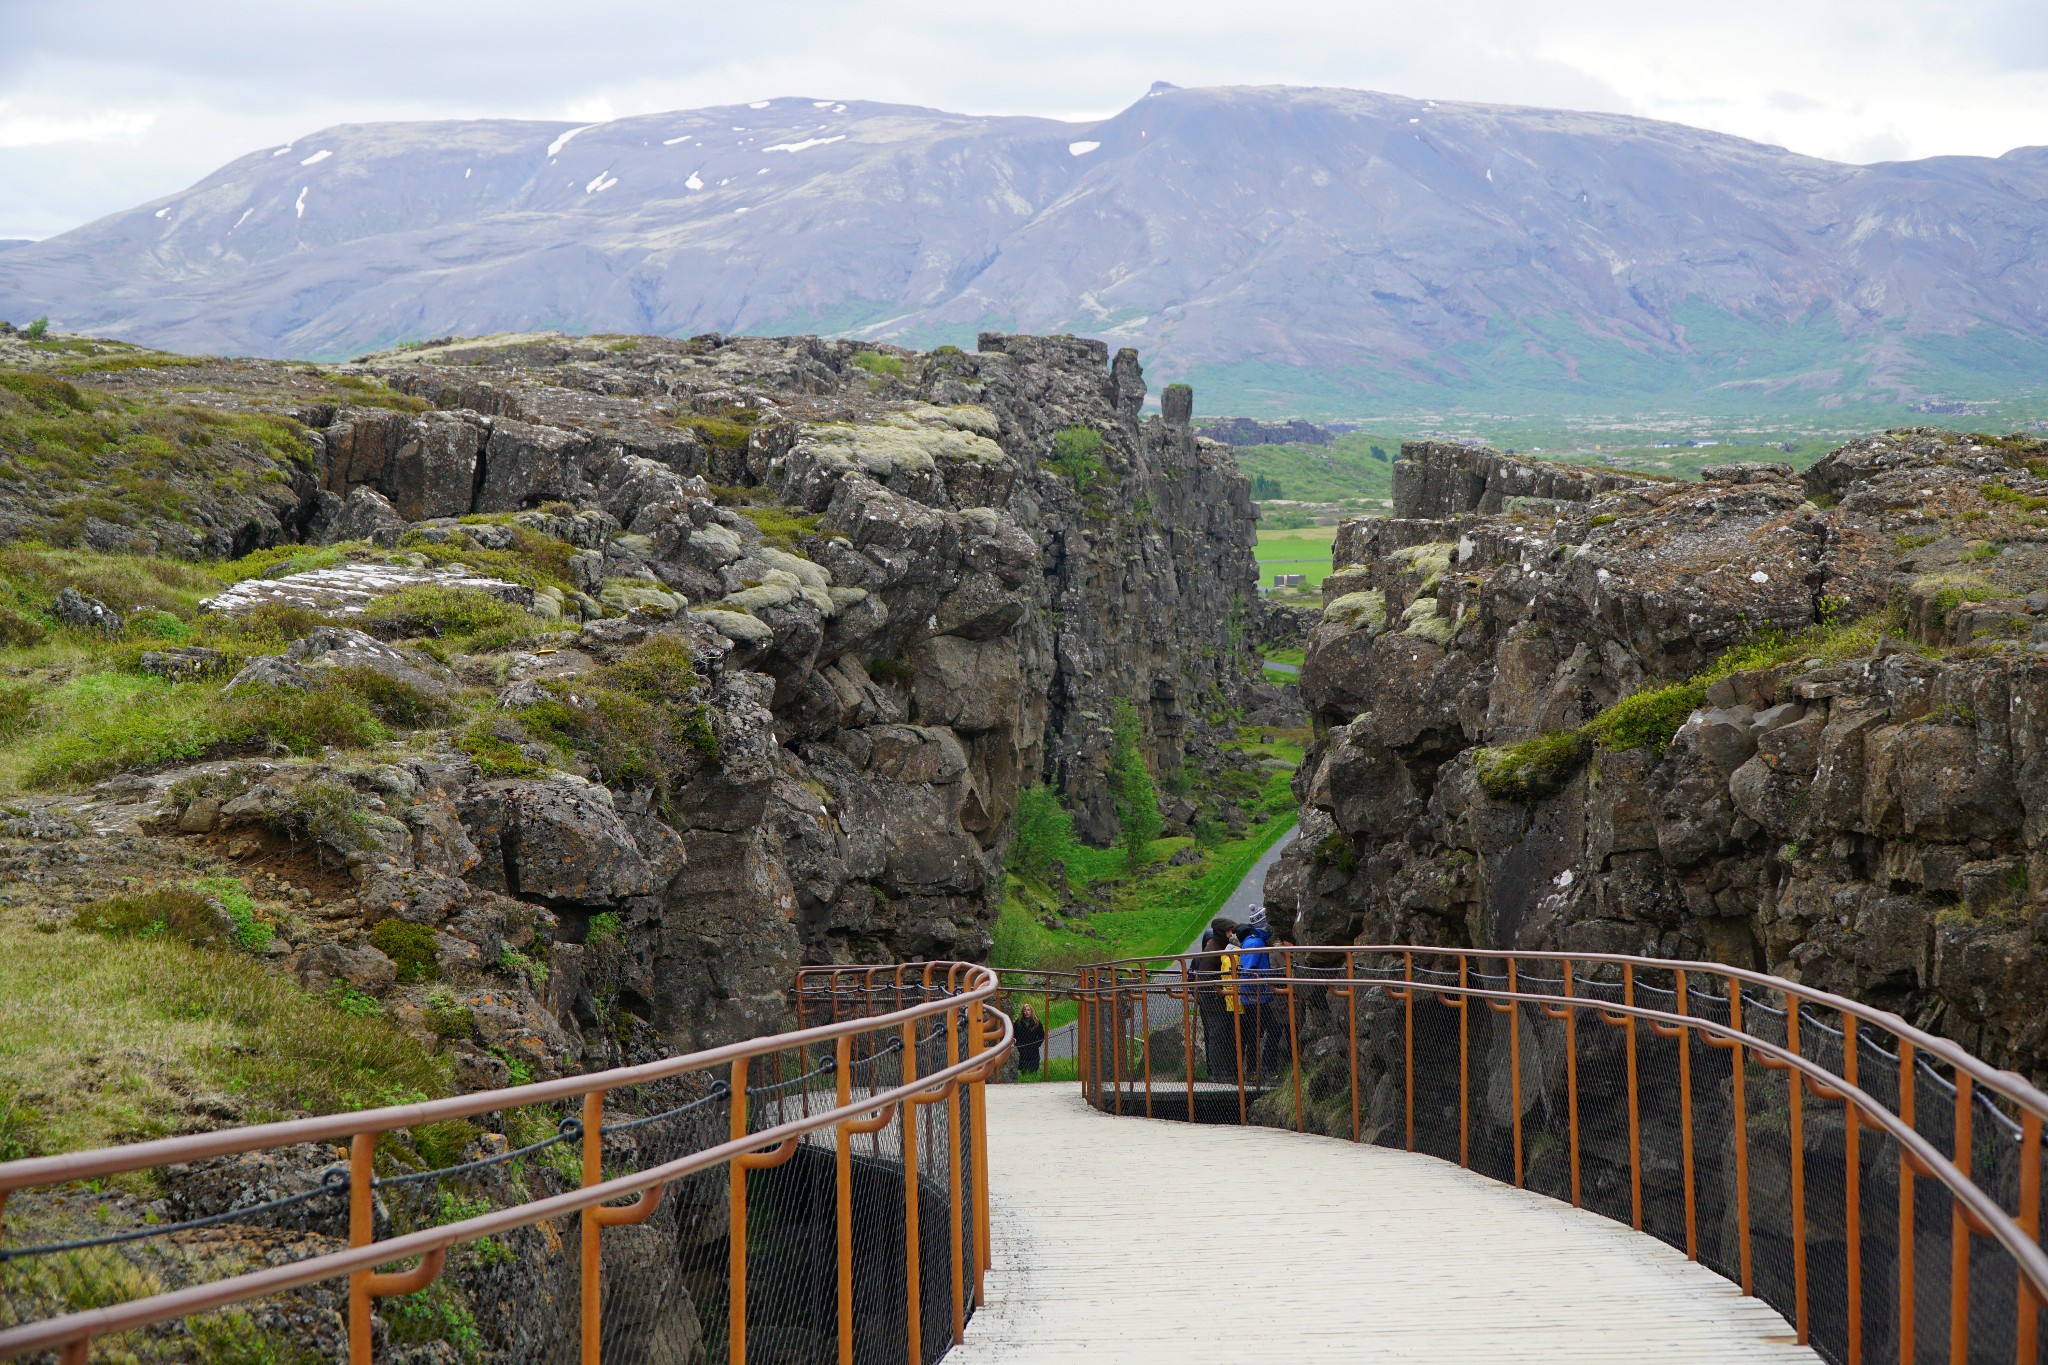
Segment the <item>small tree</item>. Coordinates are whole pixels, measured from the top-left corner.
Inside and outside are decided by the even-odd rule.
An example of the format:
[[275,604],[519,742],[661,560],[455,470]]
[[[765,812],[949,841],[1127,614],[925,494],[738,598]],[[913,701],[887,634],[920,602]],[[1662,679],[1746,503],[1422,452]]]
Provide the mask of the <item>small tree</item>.
[[1124,850],[1127,870],[1137,872],[1151,843],[1163,828],[1156,786],[1144,759],[1145,726],[1136,708],[1128,699],[1115,699],[1112,709],[1112,748],[1108,775],[1112,798],[1119,826],[1119,844]]
[[1062,806],[1055,790],[1046,785],[1035,785],[1019,791],[1015,833],[1006,861],[1007,869],[1016,875],[1041,879],[1049,873],[1054,862],[1065,858],[1076,842],[1072,816]]
[[40,316],[27,325],[24,334],[29,341],[41,341],[46,335],[49,328],[49,320],[47,316]]

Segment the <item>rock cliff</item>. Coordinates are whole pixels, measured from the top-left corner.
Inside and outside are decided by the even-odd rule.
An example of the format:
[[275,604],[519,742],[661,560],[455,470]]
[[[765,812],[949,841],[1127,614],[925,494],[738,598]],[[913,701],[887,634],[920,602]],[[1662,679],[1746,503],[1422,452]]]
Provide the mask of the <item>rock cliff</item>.
[[1137,355],[1074,339],[984,335],[978,352],[875,350],[816,340],[541,337],[441,342],[368,357],[347,370],[66,350],[66,380],[32,369],[0,401],[99,419],[156,412],[194,432],[171,497],[105,497],[119,463],[80,458],[75,481],[21,485],[10,529],[182,583],[173,560],[254,554],[217,571],[234,582],[181,617],[89,583],[11,620],[103,640],[163,705],[196,707],[209,729],[174,757],[37,759],[27,815],[6,830],[9,892],[61,915],[127,879],[148,884],[196,860],[214,860],[278,903],[269,951],[311,989],[357,991],[453,1055],[467,1085],[705,1045],[774,1026],[799,962],[985,955],[1019,785],[1055,780],[1089,837],[1115,831],[1105,774],[1113,699],[1136,703],[1161,766],[1175,767],[1215,714],[1251,695],[1254,509],[1227,450],[1194,434],[1184,387],[1149,419]]
[[1698,483],[1649,480],[1430,443],[1407,445],[1395,470],[1396,515],[1343,527],[1301,680],[1318,735],[1296,780],[1304,832],[1270,877],[1266,893],[1298,942],[1405,942],[1642,953],[1742,963],[1886,1006],[2038,1078],[2048,1073],[2048,448],[2048,444],[1916,428],[1851,442],[1799,476],[1785,465],[1720,466]]

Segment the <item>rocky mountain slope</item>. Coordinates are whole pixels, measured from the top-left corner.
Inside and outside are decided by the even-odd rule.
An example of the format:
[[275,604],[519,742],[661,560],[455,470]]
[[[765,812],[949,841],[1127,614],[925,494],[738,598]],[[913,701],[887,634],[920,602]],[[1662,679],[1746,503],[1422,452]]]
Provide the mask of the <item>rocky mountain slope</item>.
[[260,361],[198,361],[78,340],[0,341],[0,477],[9,543],[0,547],[0,782],[11,790],[0,842],[0,923],[229,943],[272,959],[315,995],[396,1021],[473,1085],[705,1045],[775,1026],[799,962],[985,955],[1019,786],[1052,779],[1091,837],[1115,831],[1105,771],[1114,701],[1136,705],[1155,764],[1172,769],[1252,682],[1252,504],[1226,449],[1194,436],[1184,387],[1148,420],[1137,356],[1075,339],[985,335],[977,352],[887,353],[812,339],[595,342],[550,335],[488,338],[383,354],[345,372]]
[[1073,331],[1142,345],[1156,368],[1197,380],[1222,411],[1333,413],[1468,400],[1523,413],[1670,405],[1687,411],[1790,411],[1869,400],[1989,399],[2048,384],[2048,152],[1850,167],[1673,124],[1621,117],[1410,99],[1338,89],[1161,87],[1110,119],[1078,124],[794,98],[577,125],[496,120],[339,126],[242,157],[188,190],[0,256],[0,316],[33,317],[183,350],[332,357],[442,334],[545,327],[660,334],[815,330],[924,344],[965,341],[981,328]]
[[1476,448],[1411,443],[1395,468],[1396,517],[1344,526],[1301,679],[1320,733],[1297,779],[1303,831],[1267,884],[1278,915],[1301,942],[1405,942],[1641,953],[1742,963],[1883,1005],[2037,1078],[2048,1073],[2048,945],[2042,912],[2048,869],[2048,444],[1916,428],[1851,442],[1796,477],[1787,466],[1730,466],[1685,483],[1524,462]]

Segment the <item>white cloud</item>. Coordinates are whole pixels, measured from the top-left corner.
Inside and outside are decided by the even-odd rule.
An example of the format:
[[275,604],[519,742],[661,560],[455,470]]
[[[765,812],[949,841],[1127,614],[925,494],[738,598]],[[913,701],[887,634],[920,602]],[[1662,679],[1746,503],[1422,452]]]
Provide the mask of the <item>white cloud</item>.
[[[269,152],[340,121],[498,116],[593,124],[642,113],[800,97],[826,109],[825,95],[980,112],[1096,120],[1136,101],[1156,78],[1186,86],[1263,83],[1333,84],[1435,98],[1598,110],[1678,120],[1844,160],[2001,151],[2048,141],[2048,5],[2038,0],[1805,0],[1725,0],[1711,7],[1642,6],[1638,0],[1443,0],[1425,10],[1392,0],[1277,0],[1247,24],[1241,4],[1212,0],[1133,0],[1112,9],[1065,0],[1008,8],[961,6],[950,0],[760,0],[751,6],[677,7],[665,0],[586,0],[567,24],[556,0],[354,0],[348,25],[334,25],[327,7],[260,5],[254,0],[73,0],[41,5],[0,0],[0,235],[40,235],[180,189],[239,155]],[[352,75],[344,87],[303,80],[305,51]]]

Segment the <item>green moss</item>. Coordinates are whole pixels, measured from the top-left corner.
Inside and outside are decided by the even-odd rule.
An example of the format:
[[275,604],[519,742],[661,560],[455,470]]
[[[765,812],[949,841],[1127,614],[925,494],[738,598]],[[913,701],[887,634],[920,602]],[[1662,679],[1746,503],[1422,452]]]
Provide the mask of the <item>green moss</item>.
[[624,943],[624,929],[619,916],[613,912],[603,912],[592,917],[588,924],[585,943],[600,946],[616,946]]
[[803,538],[817,533],[821,518],[789,508],[774,506],[743,506],[735,509],[758,528],[766,542],[784,550],[794,552],[798,550]]
[[1619,751],[1647,747],[1660,755],[1692,712],[1705,704],[1705,683],[1696,679],[1643,691],[1626,698],[1598,714],[1586,727],[1588,734],[1605,748]]
[[432,405],[425,400],[399,392],[373,376],[344,373],[326,372],[323,376],[337,391],[329,397],[356,406],[379,407],[397,411],[414,413],[428,411]]
[[628,786],[654,783],[667,789],[695,772],[701,759],[716,759],[717,743],[705,706],[694,698],[700,684],[684,646],[672,637],[656,636],[571,684],[551,684],[548,699],[519,709],[516,718],[532,737],[584,758],[608,783]]
[[1545,734],[1512,746],[1479,748],[1474,754],[1474,772],[1483,790],[1495,798],[1528,802],[1539,799],[1556,791],[1577,771],[1591,751],[1591,738],[1585,731],[1561,731]]
[[683,424],[708,444],[723,450],[737,452],[746,450],[756,419],[756,415],[741,409],[722,415],[711,415],[692,418]]
[[371,932],[371,943],[398,966],[397,980],[401,984],[440,979],[436,933],[431,927],[394,918],[388,918],[379,922]]

